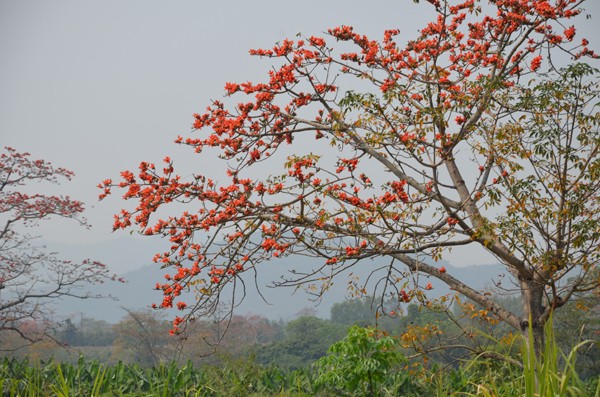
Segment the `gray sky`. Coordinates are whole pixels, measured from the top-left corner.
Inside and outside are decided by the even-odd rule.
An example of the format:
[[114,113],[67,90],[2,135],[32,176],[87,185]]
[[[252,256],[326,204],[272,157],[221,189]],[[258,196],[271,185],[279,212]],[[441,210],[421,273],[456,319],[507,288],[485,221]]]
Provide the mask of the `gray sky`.
[[[406,18],[407,10],[417,13],[430,8],[413,5],[412,1],[381,1],[377,9],[367,10],[362,1],[304,1],[301,6],[290,6],[281,1],[180,1],[176,2],[144,1],[3,1],[0,6],[0,142],[75,171],[77,176],[74,182],[61,186],[58,192],[66,192],[88,204],[87,217],[93,225],[92,231],[84,232],[74,224],[60,222],[44,223],[45,238],[62,242],[94,242],[111,238],[112,215],[123,203],[115,199],[98,204],[96,184],[111,176],[114,180],[123,169],[135,169],[141,160],[159,162],[167,154],[178,160],[190,152],[171,143],[178,134],[188,135],[193,113],[203,111],[211,99],[222,98],[224,82],[263,79],[270,63],[248,56],[249,48],[271,47],[275,42],[302,32],[314,35],[339,24],[351,24],[367,33],[380,34],[384,28],[399,26],[416,18]],[[202,168],[202,160],[196,156],[191,159]],[[416,26],[406,26],[407,31],[416,31]]]
[[[187,161],[202,171],[210,163],[171,143],[178,134],[189,135],[193,112],[201,112],[212,98],[221,98],[225,81],[261,80],[270,66],[269,61],[248,56],[248,49],[270,47],[277,41],[293,37],[299,32],[318,35],[330,27],[345,24],[374,37],[381,37],[383,29],[398,28],[405,33],[399,40],[412,36],[428,19],[426,12],[432,8],[425,4],[415,5],[412,0],[377,0],[368,4],[363,0],[307,0],[300,2],[270,1],[207,1],[105,0],[101,1],[61,0],[0,0],[0,146],[8,145],[75,171],[77,176],[73,182],[64,184],[55,192],[70,195],[85,202],[88,208],[86,215],[93,227],[91,231],[85,231],[73,224],[59,221],[47,222],[38,230],[46,240],[64,244],[96,243],[124,236],[128,233],[111,234],[112,217],[125,203],[115,198],[98,204],[96,184],[106,178],[116,179],[121,170],[135,169],[142,159],[159,163],[166,154],[178,161]],[[592,41],[598,35],[599,1],[589,0],[587,7],[594,18],[577,27],[579,32]],[[462,259],[466,263],[476,263],[478,258]]]

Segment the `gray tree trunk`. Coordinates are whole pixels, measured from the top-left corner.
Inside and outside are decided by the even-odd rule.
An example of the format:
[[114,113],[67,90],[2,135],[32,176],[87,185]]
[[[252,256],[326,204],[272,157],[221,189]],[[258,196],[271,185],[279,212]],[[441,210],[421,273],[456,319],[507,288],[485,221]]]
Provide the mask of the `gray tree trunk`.
[[[521,322],[521,332],[525,338],[528,348],[530,347],[532,343],[537,357],[541,360],[545,341],[544,329],[545,321],[542,320],[545,309],[543,302],[544,296],[544,285],[534,277],[529,280],[520,280],[521,289],[522,305],[523,312]],[[530,337],[530,327],[533,340]]]

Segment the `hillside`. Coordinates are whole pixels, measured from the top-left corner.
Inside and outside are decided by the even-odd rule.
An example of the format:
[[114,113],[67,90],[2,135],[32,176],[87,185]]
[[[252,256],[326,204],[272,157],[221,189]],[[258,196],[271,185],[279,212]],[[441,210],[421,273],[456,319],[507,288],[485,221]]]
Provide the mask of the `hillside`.
[[[92,287],[91,293],[111,297],[97,300],[64,299],[57,308],[57,314],[67,316],[82,313],[86,316],[114,323],[120,320],[125,314],[123,307],[136,310],[146,308],[161,301],[161,293],[153,289],[154,285],[163,279],[164,271],[148,260],[157,249],[156,244],[148,240],[118,239],[111,242],[80,247],[70,246],[52,246],[66,257],[77,259],[88,257],[103,261],[128,282],[124,283],[107,283]],[[265,301],[256,290],[254,278],[246,279],[247,295],[243,303],[236,309],[238,313],[256,313],[271,319],[292,319],[303,309],[314,308],[318,316],[327,318],[332,305],[347,298],[347,277],[338,277],[321,302],[310,301],[311,296],[303,291],[290,288],[270,288],[271,284],[285,274],[287,268],[306,268],[312,264],[319,264],[315,260],[302,257],[289,257],[283,259],[262,264],[263,268],[256,282]],[[456,267],[446,262],[440,262],[440,266],[444,265],[449,273],[477,289],[490,287],[492,279],[497,280],[504,271],[500,265],[488,265]],[[362,267],[354,269],[354,275],[365,281],[370,269],[375,267],[377,261],[366,261]],[[434,280],[432,294],[437,296],[448,292],[448,288]]]

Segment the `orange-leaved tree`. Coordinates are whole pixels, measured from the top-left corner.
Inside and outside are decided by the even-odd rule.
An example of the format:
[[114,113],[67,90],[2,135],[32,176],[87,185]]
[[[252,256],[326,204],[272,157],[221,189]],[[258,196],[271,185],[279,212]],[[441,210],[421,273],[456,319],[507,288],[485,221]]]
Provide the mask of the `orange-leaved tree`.
[[[153,259],[174,272],[156,287],[164,292],[162,308],[176,307],[184,313],[173,321],[176,332],[190,316],[213,313],[227,291],[235,305],[243,293],[244,274],[258,272],[264,260],[298,254],[322,258],[318,268],[295,268],[281,285],[321,284],[316,293],[326,290],[332,277],[355,265],[380,269],[380,293],[395,295],[400,302],[423,297],[428,277],[436,278],[483,307],[486,312],[525,334],[530,323],[537,342],[543,340],[542,328],[551,313],[580,291],[598,290],[599,237],[600,117],[594,99],[598,93],[597,71],[582,62],[559,68],[564,59],[597,58],[585,39],[577,39],[574,24],[584,0],[512,0],[474,1],[429,0],[437,16],[420,30],[417,38],[399,46],[395,39],[399,30],[386,30],[380,42],[354,32],[348,25],[330,29],[327,36],[286,40],[269,49],[252,50],[250,54],[269,59],[275,66],[264,83],[226,83],[226,95],[241,102],[214,101],[205,113],[195,115],[193,136],[176,138],[176,143],[189,146],[200,156],[211,156],[215,151],[228,170],[221,175],[196,174],[186,181],[177,174],[169,157],[162,168],[144,161],[137,172],[123,171],[121,182],[103,181],[101,198],[117,187],[124,190],[124,199],[137,201],[137,207],[117,214],[114,229],[137,227],[142,234],[168,237],[172,248]],[[487,292],[474,289],[434,263],[454,246],[475,246],[505,266],[522,297],[522,314],[514,313],[494,301]],[[169,216],[167,206],[181,202],[188,211]],[[363,259],[388,258],[382,265]]]

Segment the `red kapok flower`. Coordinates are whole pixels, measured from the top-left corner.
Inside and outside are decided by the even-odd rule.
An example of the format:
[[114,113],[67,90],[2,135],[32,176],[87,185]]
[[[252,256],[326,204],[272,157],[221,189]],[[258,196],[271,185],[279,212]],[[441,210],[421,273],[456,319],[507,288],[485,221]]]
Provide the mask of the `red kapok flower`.
[[532,71],[535,71],[539,69],[541,65],[542,57],[543,56],[536,56],[531,62],[530,67]]
[[572,26],[570,27],[564,31],[565,38],[566,37],[568,40],[572,40],[576,33],[576,30],[574,26]]

